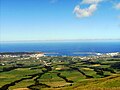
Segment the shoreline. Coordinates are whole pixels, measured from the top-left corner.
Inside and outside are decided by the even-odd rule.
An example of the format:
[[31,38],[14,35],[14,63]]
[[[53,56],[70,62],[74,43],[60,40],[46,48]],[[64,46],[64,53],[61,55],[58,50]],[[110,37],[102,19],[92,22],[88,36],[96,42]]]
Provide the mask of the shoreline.
[[104,55],[109,56],[113,56],[120,55],[120,52],[109,52],[105,53],[91,52],[74,52],[68,55],[69,54],[65,54],[53,52],[40,52],[37,51],[33,52],[0,52],[0,56],[2,56],[7,55],[12,57],[23,56],[28,56],[32,57],[30,56],[34,57],[38,56],[36,57],[47,56],[51,56],[51,57],[53,56],[58,57],[56,56],[60,57],[58,56],[65,57],[73,57],[77,56],[82,57],[95,56],[106,56]]

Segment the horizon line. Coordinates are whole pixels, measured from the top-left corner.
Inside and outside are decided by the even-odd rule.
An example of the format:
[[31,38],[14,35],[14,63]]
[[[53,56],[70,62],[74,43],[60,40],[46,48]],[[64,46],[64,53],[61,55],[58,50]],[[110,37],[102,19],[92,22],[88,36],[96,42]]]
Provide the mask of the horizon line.
[[97,41],[101,40],[99,41],[104,40],[102,41],[110,40],[108,41],[113,40],[120,40],[120,39],[52,39],[50,40],[14,40],[6,41],[8,40],[4,41],[0,41],[1,42],[33,42],[46,41],[87,41],[88,40],[95,41],[99,40]]

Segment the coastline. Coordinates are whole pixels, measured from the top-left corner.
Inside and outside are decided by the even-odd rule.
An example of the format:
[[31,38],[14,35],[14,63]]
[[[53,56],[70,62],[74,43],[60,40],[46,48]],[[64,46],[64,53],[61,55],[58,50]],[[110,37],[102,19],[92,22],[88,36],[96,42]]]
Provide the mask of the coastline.
[[[18,57],[22,56],[26,57],[24,56],[35,57],[48,56],[52,56],[50,57],[55,56],[61,56],[66,57],[64,56],[69,57],[76,57],[74,56],[73,56],[69,55],[71,56],[67,55],[60,55],[59,53],[51,52],[39,52],[35,51],[37,52],[0,52],[0,56],[8,55],[6,56],[11,57]],[[96,56],[107,56],[105,57],[109,56],[113,56],[111,57],[115,56],[120,55],[120,52],[112,52],[104,53],[90,52],[74,52],[76,53],[72,53],[76,55],[76,56],[83,57]],[[84,56],[82,56],[82,54],[87,54]]]

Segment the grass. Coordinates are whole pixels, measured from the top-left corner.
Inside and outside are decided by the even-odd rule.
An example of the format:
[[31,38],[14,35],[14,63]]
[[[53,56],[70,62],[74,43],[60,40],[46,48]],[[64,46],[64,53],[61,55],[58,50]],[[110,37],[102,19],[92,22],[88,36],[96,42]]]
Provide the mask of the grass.
[[97,78],[97,74],[96,73],[93,69],[87,68],[81,68],[81,69],[85,74],[90,76],[94,76],[94,78]]
[[17,80],[22,79],[20,78],[29,77],[25,75],[27,75],[34,74],[42,71],[40,70],[31,70],[28,68],[19,68],[11,71],[5,72],[0,73],[0,79],[1,83],[0,81],[0,87],[4,85],[14,81]]
[[62,75],[66,77],[67,77],[68,80],[71,80],[75,82],[79,81],[83,79],[85,79],[85,75],[84,77],[80,72],[74,70],[72,71],[62,71],[60,72],[61,74]]
[[[53,70],[43,74],[42,75],[39,79],[38,78],[39,83],[45,84],[51,86],[51,88],[46,88],[44,85],[44,89],[42,86],[32,86],[39,89],[40,88],[43,90],[120,90],[120,70],[118,69],[113,69],[118,73],[114,74],[108,71],[103,70],[104,73],[107,77],[106,77],[96,74],[96,71],[94,71],[94,68],[110,68],[110,65],[116,62],[116,60],[119,61],[118,59],[112,61],[108,59],[102,60],[101,61],[97,60],[98,61],[92,60],[92,62],[100,62],[99,64],[91,63],[85,63],[79,60],[77,62],[70,64],[69,65],[69,60],[71,60],[71,58],[67,58],[70,59],[67,61],[66,57],[64,62],[64,58],[60,57],[45,57],[40,59],[44,60],[45,58],[45,61],[53,60],[54,62],[52,63],[55,63],[51,65],[52,69]],[[0,87],[6,84],[8,84],[16,80],[27,77],[31,77],[25,75],[31,75],[42,72],[48,70],[42,65],[38,65],[39,61],[30,59],[32,60],[22,61],[15,61],[18,63],[25,63],[26,66],[28,61],[28,65],[32,65],[31,67],[27,68],[19,68],[9,71],[0,73]],[[25,88],[31,85],[34,85],[35,83],[34,79],[39,76],[35,76],[34,78],[30,79],[24,80],[18,83],[15,84],[17,85],[11,86],[10,85],[9,90],[12,90],[18,88]],[[93,78],[85,78],[87,77],[83,75],[77,70],[72,70],[71,67],[73,67],[77,68],[87,75],[89,76],[93,76]],[[60,73],[60,75],[66,77],[67,80],[69,80],[73,81],[72,85],[70,86],[71,83],[66,82],[64,79],[58,76],[57,77],[57,73]],[[1,71],[3,67],[7,67],[11,65],[9,64],[5,66],[0,66]],[[63,69],[58,70],[55,68],[61,68]],[[34,66],[31,64],[35,64],[39,66]],[[63,62],[59,62],[60,59]],[[109,76],[106,75],[111,75]],[[103,64],[100,64],[101,63]]]
[[29,80],[25,80],[16,84],[15,86],[12,86],[8,89],[11,90],[18,88],[24,88],[30,85],[34,84],[34,83],[33,79]]
[[[76,83],[72,86],[60,88],[55,89],[54,87],[54,90],[120,90],[120,75],[113,75],[105,78],[93,79],[86,79],[82,81]],[[45,88],[42,90],[53,90],[53,88]]]
[[49,82],[64,81],[64,80],[59,77],[58,77],[56,73],[46,73],[42,76],[41,77],[39,80],[39,81],[44,83]]

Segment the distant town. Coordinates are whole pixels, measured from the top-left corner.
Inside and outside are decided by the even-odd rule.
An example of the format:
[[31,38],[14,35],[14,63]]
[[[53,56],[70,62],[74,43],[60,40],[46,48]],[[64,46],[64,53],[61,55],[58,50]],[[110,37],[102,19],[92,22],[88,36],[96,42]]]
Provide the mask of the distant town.
[[44,53],[40,52],[6,52],[4,53],[0,53],[0,58],[4,58],[15,57],[20,57],[22,59],[37,58],[38,58],[42,56],[45,56]]
[[[34,58],[39,59],[39,57],[47,56],[45,55],[48,54],[58,54],[56,53],[51,53],[37,52],[0,52],[0,58],[4,58],[15,57],[20,57],[22,59],[27,59]],[[87,52],[76,52],[76,54],[84,54],[82,53],[87,54],[95,54],[95,57],[94,55],[84,56],[76,56],[79,57],[82,59],[83,58],[88,58],[92,56],[93,57],[99,58],[100,57],[120,57],[120,52],[104,53],[103,55],[103,53],[99,53]],[[65,56],[68,57],[66,55],[62,56],[65,57]]]
[[[17,58],[17,60],[23,60],[36,59],[37,60],[38,58],[38,60],[42,57],[46,57],[46,54],[47,53],[40,52],[1,52],[0,55],[0,60],[8,58]],[[114,52],[110,53],[106,53],[104,54],[100,53],[96,53],[96,55],[88,56],[69,56],[75,58],[76,57],[82,60],[89,60],[103,58],[120,58],[120,52]],[[43,61],[46,66],[48,64],[44,61]],[[58,57],[56,56],[48,56],[51,57]],[[1,63],[1,65],[6,65],[3,63]],[[61,56],[64,57],[69,57],[67,56]],[[90,52],[85,52],[88,53],[92,53]],[[51,54],[52,53],[48,53],[47,54]],[[81,53],[83,53],[82,51]]]

